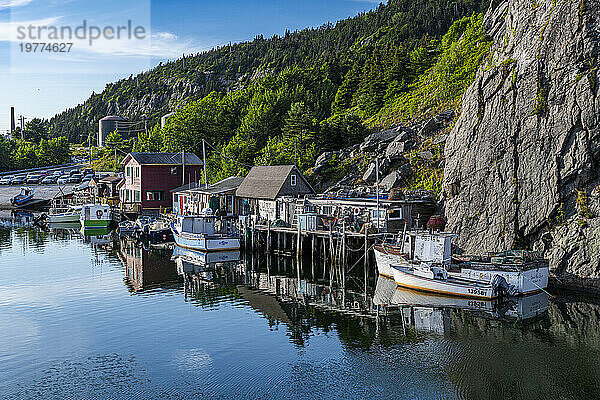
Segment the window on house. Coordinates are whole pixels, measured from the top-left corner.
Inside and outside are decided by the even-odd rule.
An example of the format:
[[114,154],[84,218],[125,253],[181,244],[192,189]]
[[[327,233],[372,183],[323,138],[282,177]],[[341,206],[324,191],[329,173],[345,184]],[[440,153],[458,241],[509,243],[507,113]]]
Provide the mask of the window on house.
[[136,167],[135,172],[135,177],[139,177],[140,175],[140,167]]
[[296,186],[297,182],[297,175],[293,174],[290,177],[290,182],[291,186]]
[[176,167],[175,165],[173,168],[172,166],[170,171],[171,175],[177,175],[178,171],[177,165]]
[[141,192],[137,190],[135,190],[134,193],[134,202],[140,202],[141,200]]
[[162,201],[166,200],[166,195],[165,191],[148,191],[146,192],[147,196],[147,200],[150,201]]

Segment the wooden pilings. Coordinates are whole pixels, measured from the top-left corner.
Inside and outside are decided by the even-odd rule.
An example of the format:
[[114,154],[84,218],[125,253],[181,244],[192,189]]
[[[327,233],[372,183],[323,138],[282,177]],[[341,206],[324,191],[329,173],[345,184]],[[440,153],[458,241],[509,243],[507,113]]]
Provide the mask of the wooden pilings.
[[[272,253],[296,257],[297,273],[298,279],[300,279],[303,260],[311,262],[311,269],[309,273],[314,279],[319,275],[323,279],[329,280],[331,286],[335,282],[345,288],[349,274],[357,266],[363,263],[363,271],[357,274],[364,283],[364,290],[367,294],[369,277],[377,276],[369,273],[369,268],[375,268],[374,264],[370,263],[371,258],[370,253],[373,244],[382,238],[384,234],[371,234],[366,228],[360,233],[348,231],[345,223],[341,223],[337,230],[330,227],[326,230],[311,231],[302,229],[298,223],[294,228],[274,226],[271,222],[260,225],[251,222],[248,227],[249,231],[245,250],[250,250],[254,253],[266,251],[267,256]],[[278,257],[277,265],[271,265],[279,270],[281,257]],[[351,276],[357,277],[356,270]],[[316,266],[321,262],[322,269]]]

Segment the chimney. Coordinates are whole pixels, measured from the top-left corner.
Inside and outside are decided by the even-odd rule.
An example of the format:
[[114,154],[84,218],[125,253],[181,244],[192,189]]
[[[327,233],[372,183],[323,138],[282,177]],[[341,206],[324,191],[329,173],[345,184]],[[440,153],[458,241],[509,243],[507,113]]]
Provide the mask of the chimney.
[[11,106],[11,121],[10,130],[11,134],[14,132],[15,128],[15,111],[14,106]]

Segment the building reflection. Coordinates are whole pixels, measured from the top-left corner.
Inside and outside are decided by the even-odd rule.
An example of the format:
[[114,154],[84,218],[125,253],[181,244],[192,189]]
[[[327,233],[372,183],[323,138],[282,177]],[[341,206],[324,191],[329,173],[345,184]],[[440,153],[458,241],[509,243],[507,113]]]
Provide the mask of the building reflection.
[[168,254],[171,250],[148,248],[144,248],[142,243],[130,240],[121,240],[119,243],[119,255],[126,268],[126,275],[124,280],[131,293],[137,293],[149,289],[164,287],[169,288],[179,286],[180,282],[177,272],[177,268],[175,263],[171,261]]

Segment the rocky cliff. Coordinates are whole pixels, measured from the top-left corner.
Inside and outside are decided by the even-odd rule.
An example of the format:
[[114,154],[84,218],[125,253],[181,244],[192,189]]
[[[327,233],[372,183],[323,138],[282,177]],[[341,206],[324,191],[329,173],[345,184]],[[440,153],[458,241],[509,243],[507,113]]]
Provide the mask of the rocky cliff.
[[599,184],[600,136],[599,56],[600,52],[600,3],[596,0],[510,0],[492,2],[485,18],[485,30],[495,41],[490,57],[480,69],[476,79],[463,96],[462,112],[448,138],[445,149],[446,159],[443,188],[443,201],[449,228],[461,234],[456,244],[466,252],[477,252],[526,247],[543,250],[550,259],[553,272],[564,283],[600,288],[600,210],[596,188]]

